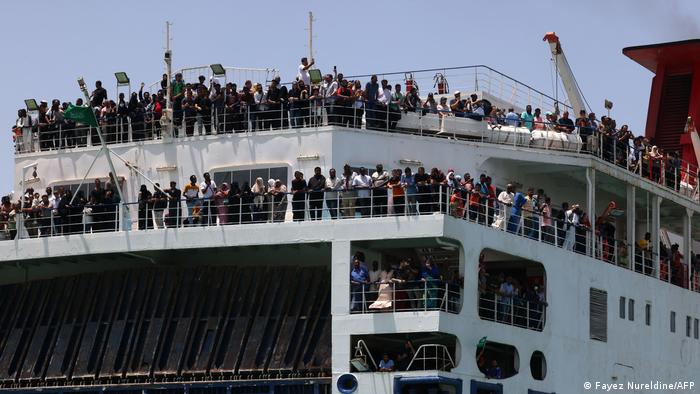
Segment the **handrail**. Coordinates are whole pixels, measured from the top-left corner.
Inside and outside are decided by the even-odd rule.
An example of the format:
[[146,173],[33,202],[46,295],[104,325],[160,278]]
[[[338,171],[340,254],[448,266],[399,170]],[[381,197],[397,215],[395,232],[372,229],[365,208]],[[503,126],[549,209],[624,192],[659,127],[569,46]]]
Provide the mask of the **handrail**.
[[[439,344],[424,344],[417,349],[412,359],[407,368],[409,372],[412,366],[415,361],[423,362],[423,370],[428,370],[426,367],[426,362],[434,361],[435,369],[441,371],[448,371],[450,367],[454,368],[455,364],[449,350],[445,345]],[[435,349],[435,356],[433,357],[427,355],[427,349]],[[442,358],[438,358],[438,350],[442,351]],[[419,357],[422,351],[424,357]],[[442,362],[441,365],[437,363]]]
[[[269,193],[258,194],[262,199],[255,200],[256,194],[234,195],[234,203],[205,199],[181,200],[161,201],[157,207],[156,201],[99,205],[97,212],[84,210],[82,205],[65,205],[61,210],[45,207],[36,211],[16,206],[12,212],[0,212],[0,234],[6,234],[7,238],[16,239],[109,231],[149,231],[155,228],[170,228],[240,224],[271,223],[307,221],[420,215],[438,213],[484,226],[495,231],[500,231],[564,249],[666,281],[685,288],[698,289],[695,276],[690,284],[689,267],[662,259],[657,253],[647,258],[643,250],[641,267],[627,255],[626,241],[609,236],[603,237],[598,231],[594,234],[585,226],[569,225],[550,215],[551,226],[541,226],[546,221],[541,212],[518,211],[512,212],[512,206],[503,204],[497,200],[474,201],[468,192],[462,195],[462,189],[453,190],[445,185],[425,185],[429,191],[407,195],[390,204],[388,188],[370,188],[345,191],[318,191],[316,195],[308,191],[280,193],[275,201]],[[434,300],[441,303],[438,308],[451,309],[450,298]],[[342,202],[347,200],[352,205],[343,206]],[[137,209],[123,209],[135,205]],[[76,207],[82,211],[70,211]]]

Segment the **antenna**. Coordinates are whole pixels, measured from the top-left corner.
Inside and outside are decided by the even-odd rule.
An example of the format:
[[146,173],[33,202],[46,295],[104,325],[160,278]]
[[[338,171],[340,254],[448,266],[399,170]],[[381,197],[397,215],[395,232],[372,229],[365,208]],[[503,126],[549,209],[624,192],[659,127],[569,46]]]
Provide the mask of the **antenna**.
[[313,13],[311,11],[309,12],[308,29],[309,35],[308,39],[309,41],[308,45],[309,49],[309,60],[310,62],[312,58],[313,60],[313,48],[312,44],[313,36],[313,21],[314,21],[313,17]]
[[172,52],[170,48],[170,27],[172,23],[166,20],[166,49],[164,55],[164,60],[166,67],[167,82],[166,87],[166,107],[160,120],[161,126],[163,126],[163,135],[169,137],[173,135],[172,108],[172,100],[171,102],[172,90],[171,84],[172,76]]

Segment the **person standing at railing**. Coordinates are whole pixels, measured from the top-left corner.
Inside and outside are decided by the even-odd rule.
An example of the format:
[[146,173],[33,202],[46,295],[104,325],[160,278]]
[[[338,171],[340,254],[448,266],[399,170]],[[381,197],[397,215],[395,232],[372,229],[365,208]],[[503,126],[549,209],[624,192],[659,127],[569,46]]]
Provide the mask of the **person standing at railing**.
[[356,213],[356,204],[357,194],[354,188],[353,183],[354,179],[357,175],[346,162],[343,168],[343,174],[341,175],[342,189],[341,197],[342,199],[342,212],[343,218],[354,218]]
[[442,277],[436,265],[433,262],[431,257],[427,257],[423,268],[421,271],[421,281],[424,282],[424,303],[426,309],[433,309],[437,307],[439,302],[439,284],[442,280]]
[[365,293],[366,287],[369,283],[369,275],[367,269],[361,266],[361,262],[359,258],[355,257],[353,261],[352,269],[350,273],[351,308],[351,312],[355,312],[360,310],[364,310],[364,304],[366,295]]
[[520,122],[519,123],[520,117],[517,113],[515,113],[513,108],[509,108],[508,111],[505,116],[505,121],[506,125],[516,127],[518,127]]
[[412,215],[417,213],[417,209],[416,205],[417,203],[416,196],[418,192],[416,186],[415,178],[410,167],[406,167],[403,174],[401,175],[400,182],[403,187],[405,191],[406,209],[407,213]]
[[360,173],[353,178],[352,188],[357,192],[357,199],[356,201],[362,217],[369,217],[371,210],[371,189],[373,182],[371,177],[367,173],[367,169],[363,167],[360,168]]
[[523,208],[523,212],[522,214],[523,218],[524,232],[528,238],[538,239],[539,225],[539,198],[537,194],[534,194],[534,190],[531,186],[527,191],[527,195],[525,196],[526,202]]
[[575,124],[578,129],[578,133],[582,140],[582,151],[586,151],[593,152],[592,146],[589,146],[589,138],[594,135],[595,131],[590,121],[589,117],[587,117],[585,109],[581,109],[579,113],[579,117],[575,119]]
[[573,251],[576,244],[576,230],[580,223],[580,210],[578,204],[573,204],[569,210],[565,211],[564,224],[565,238],[563,243],[562,248],[569,251]]
[[182,110],[184,117],[185,135],[189,137],[194,135],[194,127],[196,119],[197,113],[195,101],[192,90],[188,88],[185,93],[185,97],[181,100]]
[[280,181],[282,180],[276,179],[273,188],[269,191],[272,198],[272,218],[273,222],[284,222],[287,209],[287,190],[286,186]]
[[[540,230],[542,233],[542,240],[547,243],[554,244],[554,229],[552,225],[551,208],[551,197],[544,197],[543,201],[540,205],[539,211],[540,215]],[[537,193],[542,196],[543,194]]]
[[498,289],[498,321],[507,323],[508,324],[512,324],[512,310],[513,298],[515,295],[515,287],[513,279],[511,276],[507,276]]
[[138,229],[143,230],[151,228],[148,218],[148,214],[152,207],[151,204],[152,197],[152,193],[148,190],[145,184],[141,184],[138,196]]
[[31,117],[27,113],[27,109],[18,109],[18,117],[15,124],[15,136],[16,152],[21,153],[32,152],[32,130],[33,122]]
[[505,231],[507,220],[507,213],[514,200],[514,186],[511,184],[507,184],[506,190],[502,191],[498,196],[498,212],[491,226],[497,228]]
[[264,116],[262,127],[265,131],[271,128],[274,130],[281,127],[283,115],[281,111],[282,106],[281,105],[280,90],[276,80],[272,80],[268,89],[265,94],[264,103],[266,107],[266,112]]
[[379,128],[378,118],[380,118],[377,107],[379,98],[382,92],[376,75],[372,75],[369,82],[365,85],[364,93],[366,116],[366,128],[371,129]]
[[380,310],[392,308],[394,296],[394,288],[393,281],[394,273],[389,263],[385,261],[382,265],[382,269],[379,274],[378,282],[379,284],[377,298],[369,307],[369,309]]
[[216,208],[212,208],[214,196],[217,190],[217,185],[211,178],[209,173],[205,172],[203,175],[204,180],[201,183],[199,188],[202,196],[200,215],[200,220],[202,225],[216,224]]
[[60,106],[60,101],[57,99],[53,99],[51,107],[47,112],[47,116],[49,123],[49,127],[50,133],[48,138],[52,140],[51,145],[54,147],[59,149],[64,147],[62,129],[64,126],[64,116],[63,111]]
[[185,94],[185,83],[183,79],[182,73],[176,73],[174,79],[171,84],[171,97],[173,108],[173,121],[174,125],[178,126],[182,123],[183,115],[182,102],[184,98]]
[[208,92],[205,86],[200,85],[197,90],[197,96],[194,103],[194,108],[196,111],[196,116],[200,135],[211,135],[212,118],[211,115],[212,101],[208,96]]
[[[422,104],[423,113],[434,114],[438,114],[438,104],[434,98],[433,92],[429,92],[425,102]],[[414,107],[411,103],[410,105],[411,97],[413,94],[413,87],[411,93],[407,95],[405,107],[409,110]]]
[[[395,84],[394,91],[391,95],[391,99],[389,104],[390,118],[390,122],[389,129],[395,129],[397,124],[401,117],[401,112],[404,101],[404,96],[401,92],[401,84]],[[415,112],[415,106],[414,109]]]
[[508,220],[507,231],[511,233],[520,234],[521,226],[521,220],[523,208],[526,205],[527,201],[524,194],[520,192],[516,192],[513,199],[513,203],[511,207],[510,216]]
[[392,175],[387,184],[387,188],[391,194],[392,199],[392,203],[391,208],[392,212],[387,212],[396,215],[404,215],[405,211],[405,190],[403,185],[401,182],[401,170],[393,170]]
[[388,195],[387,184],[389,180],[389,175],[387,171],[385,171],[382,164],[377,164],[375,172],[372,175],[372,200],[371,202],[373,207],[372,212],[372,216],[386,216],[388,205]]
[[160,229],[164,228],[164,221],[163,219],[164,211],[167,207],[167,197],[165,193],[161,190],[159,183],[155,183],[155,188],[153,194],[152,193],[151,205],[153,208],[151,216],[155,224],[155,228]]
[[323,211],[324,193],[326,186],[326,179],[321,172],[321,168],[317,166],[314,169],[314,174],[308,181],[307,187],[308,189],[308,201],[310,220],[321,220]]
[[395,366],[394,361],[390,359],[388,353],[384,353],[379,363],[378,370],[380,372],[392,372],[395,370]]
[[351,94],[352,112],[353,114],[351,127],[357,128],[361,128],[362,124],[362,120],[364,112],[365,106],[365,93],[362,88],[361,82],[359,80],[355,80],[352,84]]
[[214,78],[212,81],[212,85],[209,94],[209,99],[211,103],[210,115],[212,120],[212,134],[217,134],[223,132],[223,128],[225,101],[224,89],[222,87],[218,79]]
[[339,114],[334,107],[336,95],[339,87],[338,82],[333,80],[333,75],[329,74],[326,74],[320,87],[319,94],[322,99],[322,105],[327,117],[328,125],[336,125],[340,124]]
[[190,175],[190,183],[186,184],[183,190],[183,194],[185,199],[187,210],[187,217],[185,220],[186,224],[190,226],[194,224],[194,211],[196,206],[197,208],[199,201],[199,191],[200,189],[197,183],[197,179],[195,175]]
[[573,132],[575,129],[574,123],[569,117],[569,112],[565,110],[562,114],[562,116],[558,121],[559,131],[562,132],[569,134]]
[[326,205],[331,219],[336,219],[340,216],[338,204],[340,200],[340,194],[343,189],[343,180],[336,175],[336,171],[333,167],[329,171],[329,175],[325,182],[325,193]]
[[[170,187],[164,191],[168,197],[168,214],[166,222],[167,227],[180,227],[181,223],[180,221],[181,209],[181,198],[182,194],[181,190],[176,187],[176,181],[170,181]],[[189,206],[188,209],[189,212]]]
[[520,116],[520,119],[523,126],[531,131],[534,129],[534,123],[535,117],[532,113],[532,109],[531,105],[527,104],[525,112],[524,110]]
[[[463,117],[465,112],[465,104],[461,97],[461,91],[454,91],[454,98],[449,101],[449,105],[450,111],[454,116]],[[442,99],[441,102],[442,104]]]
[[125,100],[125,94],[122,92],[120,92],[118,98],[118,102],[116,110],[117,119],[116,138],[118,142],[129,142],[128,135],[128,117],[129,113],[127,104]]
[[305,201],[306,197],[307,183],[303,177],[303,173],[299,171],[295,171],[294,178],[291,183],[292,202],[293,220],[296,221],[301,221],[305,220]]

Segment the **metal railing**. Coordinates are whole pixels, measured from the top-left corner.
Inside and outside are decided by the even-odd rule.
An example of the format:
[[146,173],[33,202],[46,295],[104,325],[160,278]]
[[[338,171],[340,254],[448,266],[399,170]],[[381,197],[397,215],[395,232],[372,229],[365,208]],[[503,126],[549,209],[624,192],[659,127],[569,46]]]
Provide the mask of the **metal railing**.
[[[351,280],[351,313],[397,312],[412,311],[433,311],[438,310],[453,313],[459,313],[462,289],[457,285],[438,280],[416,280],[414,281],[393,281],[386,283],[358,283]],[[378,286],[376,290],[368,289],[374,286]]]
[[[653,157],[623,141],[598,130],[583,131],[579,126],[571,132],[558,131],[562,125],[543,122],[529,122],[462,113],[451,112],[447,117],[422,109],[416,112],[391,110],[383,104],[337,99],[325,101],[321,99],[312,99],[302,106],[294,103],[246,105],[241,103],[233,108],[214,108],[207,114],[184,111],[175,112],[172,138],[184,138],[200,135],[261,132],[333,125],[398,133],[404,133],[496,144],[532,149],[562,151],[597,157],[616,166],[625,168],[644,180],[666,188],[688,198],[699,200],[698,167],[681,159],[668,156]],[[28,144],[21,135],[16,140],[16,153],[51,150],[98,145],[97,134],[89,127],[78,127],[60,123],[50,129],[31,133],[32,141]],[[164,127],[150,114],[145,121],[134,122],[128,117],[101,121],[106,142],[111,144],[164,139]]]
[[[404,192],[395,195],[389,188],[359,188],[348,191],[305,190],[289,193],[277,192],[229,194],[226,198],[146,201],[131,203],[90,205],[79,202],[72,205],[66,204],[58,208],[28,204],[26,200],[23,209],[17,203],[13,209],[0,211],[0,238],[16,239],[113,231],[148,231],[154,229],[205,226],[215,226],[381,217],[444,214],[480,225],[495,231],[501,231],[580,254],[663,280],[682,287],[697,290],[699,278],[696,272],[689,274],[690,267],[654,253],[647,257],[647,251],[638,250],[634,256],[641,255],[641,264],[628,256],[629,247],[624,240],[616,239],[610,234],[592,233],[583,220],[578,224],[539,212],[531,212],[527,209],[515,209],[490,197],[471,198],[472,194],[462,189],[455,190],[443,184],[418,185],[416,193]],[[445,298],[440,305],[446,309],[451,308],[449,298]]]
[[447,346],[440,344],[424,344],[417,349],[415,354],[407,367],[407,371],[415,370],[428,370],[449,371],[456,366]]
[[516,295],[500,295],[495,292],[493,293],[484,293],[479,296],[479,315],[482,319],[499,322],[505,324],[538,331],[542,331],[546,320],[546,313],[547,303],[543,301],[530,301]]

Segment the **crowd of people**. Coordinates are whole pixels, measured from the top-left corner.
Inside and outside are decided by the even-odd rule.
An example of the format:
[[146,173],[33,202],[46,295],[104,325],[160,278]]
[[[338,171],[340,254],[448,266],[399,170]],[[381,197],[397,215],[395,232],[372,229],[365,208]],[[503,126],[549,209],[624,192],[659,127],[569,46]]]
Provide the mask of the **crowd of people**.
[[[236,83],[228,82],[223,87],[217,78],[207,79],[201,74],[196,81],[185,81],[179,72],[170,83],[164,73],[158,92],[144,92],[145,85],[128,97],[120,92],[116,101],[109,99],[107,91],[98,80],[87,104],[80,97],[74,101],[77,106],[87,105],[94,110],[108,143],[157,138],[161,135],[161,120],[166,104],[169,84],[175,126],[185,130],[181,135],[192,136],[197,128],[200,134],[223,133],[274,128],[300,127],[320,123],[323,112],[329,124],[361,128],[364,115],[365,127],[372,129],[394,129],[403,112],[416,112],[469,118],[488,121],[491,128],[500,128],[505,125],[526,128],[532,131],[545,130],[579,134],[583,142],[583,150],[596,154],[609,161],[677,190],[682,180],[694,184],[698,170],[683,167],[677,151],[665,152],[646,137],[634,136],[626,124],[618,128],[615,120],[608,116],[597,117],[595,113],[582,110],[574,120],[568,111],[544,112],[529,105],[519,114],[512,108],[498,108],[476,93],[462,99],[461,92],[455,91],[452,100],[441,94],[438,103],[433,92],[421,97],[415,84],[408,84],[404,93],[401,84],[391,85],[386,79],[380,80],[373,74],[369,81],[349,80],[341,73],[325,74],[320,81],[312,81],[310,71],[314,65],[314,59],[301,58],[296,79],[290,84],[282,84],[278,75],[265,86],[247,79],[240,90]],[[97,134],[84,126],[64,117],[64,112],[70,103],[52,99],[50,107],[47,101],[40,101],[36,120],[29,116],[26,109],[20,109],[13,130],[18,151],[32,151],[36,140],[41,150],[98,144]]]
[[377,261],[372,262],[371,268],[365,264],[365,258],[363,252],[356,252],[353,256],[350,274],[351,296],[351,312],[368,312],[423,310],[433,310],[437,309],[456,313],[459,309],[459,300],[464,283],[458,269],[436,263],[429,257],[425,258],[422,265],[410,258],[406,258],[394,264],[385,261],[380,268]]

